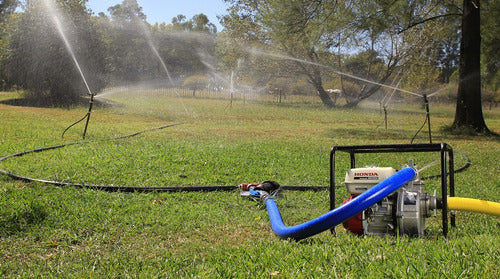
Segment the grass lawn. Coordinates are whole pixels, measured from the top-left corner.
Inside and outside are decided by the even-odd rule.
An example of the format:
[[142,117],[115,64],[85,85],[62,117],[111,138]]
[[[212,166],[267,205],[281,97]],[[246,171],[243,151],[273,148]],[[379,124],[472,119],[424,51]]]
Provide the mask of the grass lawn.
[[[17,181],[3,175],[0,179],[0,277],[131,278],[364,278],[368,277],[473,278],[500,278],[500,218],[468,212],[457,212],[457,228],[451,228],[447,239],[440,232],[440,217],[427,219],[428,236],[419,238],[403,237],[357,237],[337,226],[337,237],[325,232],[299,242],[281,240],[273,234],[266,211],[261,203],[241,198],[238,192],[142,193],[114,193]],[[175,186],[234,185],[244,182],[274,180],[283,185],[329,185],[329,149],[335,145],[409,143],[424,121],[425,112],[420,105],[396,104],[389,108],[387,130],[377,105],[363,104],[357,109],[326,109],[314,99],[298,102],[287,100],[280,104],[271,101],[260,103],[207,98],[178,98],[153,92],[127,92],[106,96],[107,105],[98,105],[92,115],[85,143],[0,161],[0,168],[17,174],[58,181],[93,184],[139,186]],[[83,123],[73,127],[61,138],[62,131],[86,112],[85,106],[68,109],[13,106],[0,103],[0,157],[26,150],[82,140]],[[456,175],[456,195],[500,202],[500,141],[493,137],[457,136],[443,133],[442,128],[453,123],[454,106],[430,103],[433,142],[445,142],[471,159],[472,167]],[[277,201],[286,225],[295,225],[312,219],[328,211],[328,191],[288,192]],[[413,158],[421,168],[439,159],[436,154],[405,154],[362,155],[357,164],[400,167]],[[487,127],[500,134],[500,108],[484,111]],[[173,123],[183,124],[125,139],[113,140],[107,139]],[[337,163],[338,173],[344,173],[349,165],[347,156],[340,156]],[[427,193],[441,187],[438,178],[425,181]],[[428,142],[428,135],[425,127],[414,142]],[[0,101],[16,98],[16,93],[0,92]],[[436,174],[440,169],[436,166],[424,170],[423,176]],[[463,165],[467,159],[456,153],[456,167]],[[338,189],[338,204],[348,195],[344,189]],[[340,174],[337,184],[344,179]]]

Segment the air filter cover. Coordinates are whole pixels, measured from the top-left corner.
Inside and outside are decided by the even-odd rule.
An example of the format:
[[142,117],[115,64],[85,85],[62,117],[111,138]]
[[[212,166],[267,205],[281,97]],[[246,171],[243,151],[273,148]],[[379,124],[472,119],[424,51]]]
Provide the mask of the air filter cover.
[[355,195],[360,194],[386,179],[396,173],[395,169],[391,167],[365,167],[363,168],[359,168],[351,169],[347,171],[344,183],[345,183],[348,192]]

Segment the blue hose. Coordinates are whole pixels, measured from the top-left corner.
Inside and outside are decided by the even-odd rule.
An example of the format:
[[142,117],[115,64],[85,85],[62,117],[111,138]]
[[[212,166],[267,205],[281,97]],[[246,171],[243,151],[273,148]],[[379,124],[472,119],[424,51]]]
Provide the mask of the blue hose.
[[397,172],[393,175],[359,195],[350,201],[332,210],[325,214],[314,219],[299,225],[288,227],[284,224],[281,215],[274,199],[270,198],[266,200],[265,204],[267,208],[273,231],[282,239],[289,239],[300,240],[317,234],[333,227],[345,221],[378,202],[398,189],[413,179],[416,173],[412,168],[407,167]]

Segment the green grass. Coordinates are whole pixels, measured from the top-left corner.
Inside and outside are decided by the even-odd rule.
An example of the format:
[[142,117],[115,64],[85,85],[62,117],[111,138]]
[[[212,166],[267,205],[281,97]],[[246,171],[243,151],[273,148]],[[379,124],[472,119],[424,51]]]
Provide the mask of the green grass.
[[[441,236],[439,217],[427,219],[428,236],[420,238],[398,237],[357,238],[338,226],[336,237],[326,232],[299,242],[281,240],[273,234],[265,208],[258,202],[242,199],[237,192],[183,193],[112,193],[16,181],[0,175],[0,277],[119,278],[129,277],[196,278],[364,278],[369,277],[478,278],[500,278],[500,225],[498,217],[465,212],[457,212],[457,228],[451,229],[447,239]],[[366,104],[355,110],[327,110],[316,102],[269,104],[235,102],[230,108],[227,100],[183,98],[185,109],[179,99],[151,94],[139,97],[124,93],[110,96],[114,106],[98,106],[92,115],[86,143],[10,159],[0,163],[0,168],[23,175],[79,183],[140,186],[228,185],[272,179],[286,185],[328,185],[329,152],[332,145],[396,143],[408,143],[424,120],[424,111],[418,106],[395,106],[390,109],[388,131],[381,125],[383,118],[377,107]],[[82,125],[72,128],[62,140],[61,131],[87,111],[84,107],[69,109],[17,107],[0,104],[0,156],[41,147],[81,140]],[[430,104],[434,142],[446,142],[471,158],[472,165],[467,171],[456,175],[457,195],[500,202],[499,140],[493,138],[447,135],[440,130],[453,121],[453,106]],[[329,207],[326,192],[286,192],[278,202],[285,223],[292,226],[324,214]],[[413,157],[421,167],[440,158],[432,154],[361,155],[359,164],[400,167]],[[106,139],[179,121],[184,124],[126,139],[111,141]],[[489,129],[500,133],[500,110],[484,110]],[[337,163],[338,173],[344,173],[348,165],[348,156],[340,156]],[[439,188],[439,180],[430,180],[425,182],[427,193]],[[14,93],[0,93],[0,101],[16,97]],[[426,142],[427,134],[423,131],[415,141]],[[344,189],[339,189],[338,203],[347,195]],[[431,175],[439,170],[433,166],[422,175]],[[457,166],[466,160],[457,154]]]

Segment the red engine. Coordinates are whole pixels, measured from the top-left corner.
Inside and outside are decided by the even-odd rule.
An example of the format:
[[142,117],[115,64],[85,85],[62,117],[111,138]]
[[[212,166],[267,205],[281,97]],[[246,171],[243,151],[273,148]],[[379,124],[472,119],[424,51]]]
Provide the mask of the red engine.
[[[350,231],[355,234],[359,235],[363,235],[364,234],[362,222],[362,212],[360,212],[360,213],[344,222],[343,223],[344,228]],[[343,201],[343,205],[344,204],[351,201],[355,196],[356,195],[351,195],[351,196]]]

